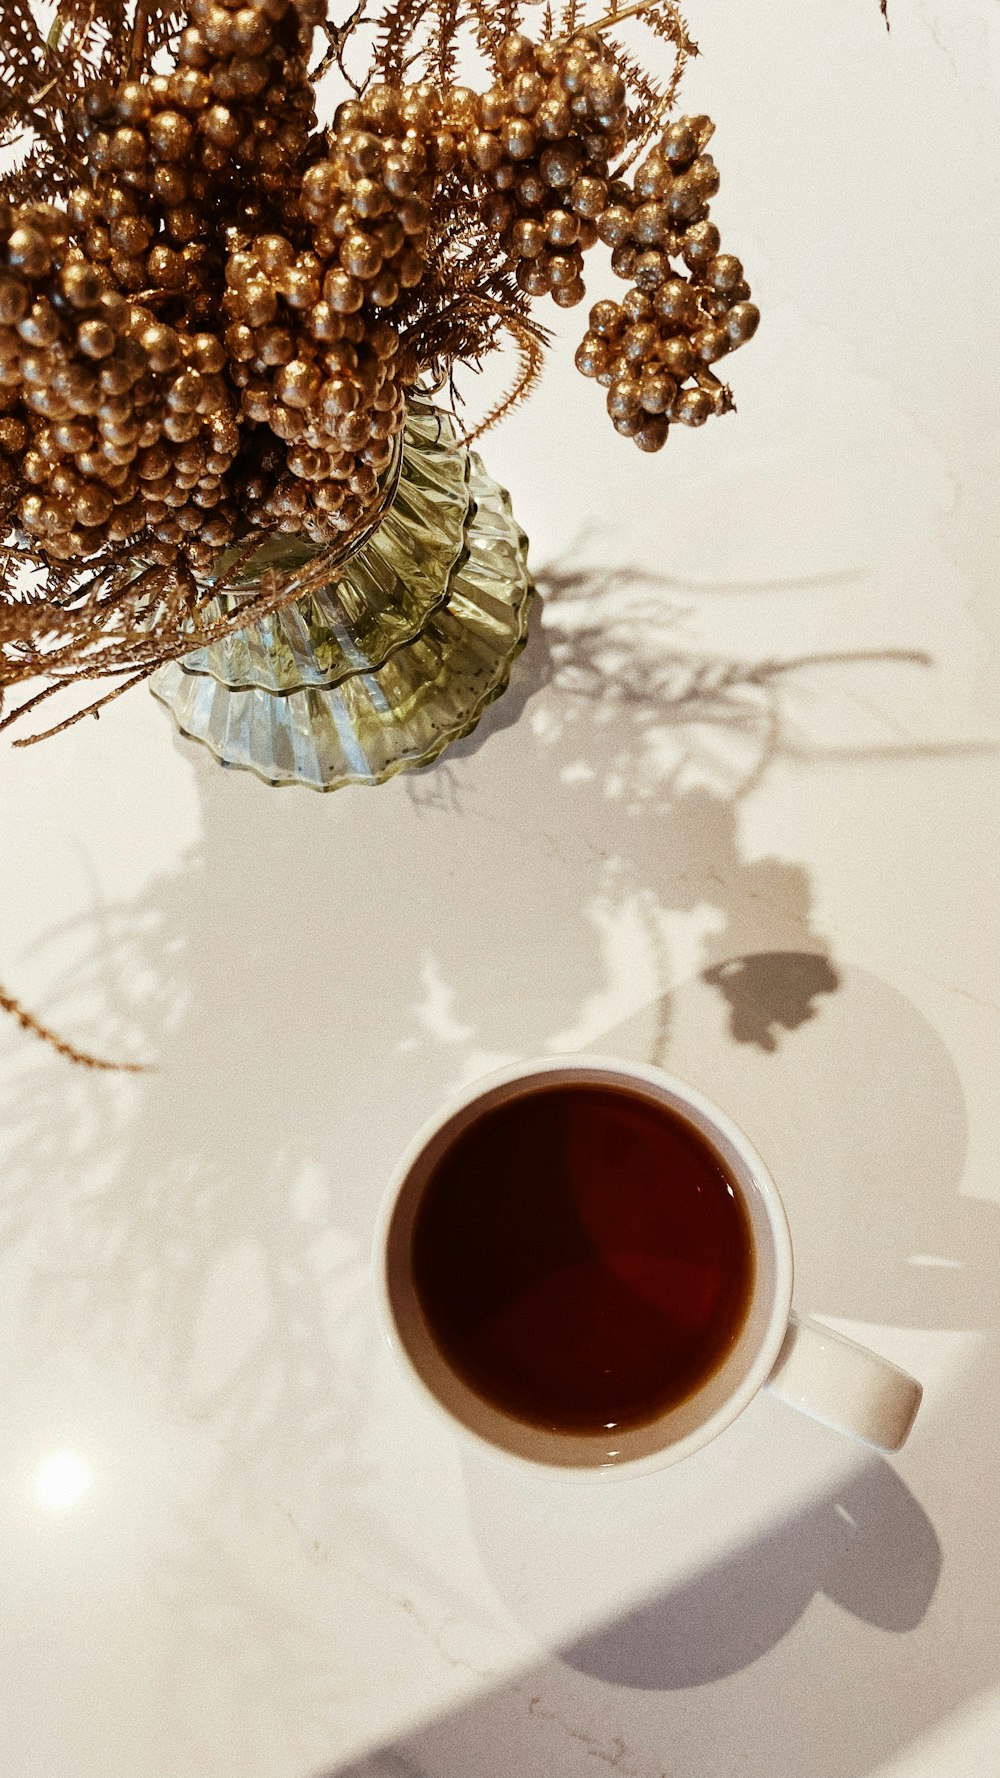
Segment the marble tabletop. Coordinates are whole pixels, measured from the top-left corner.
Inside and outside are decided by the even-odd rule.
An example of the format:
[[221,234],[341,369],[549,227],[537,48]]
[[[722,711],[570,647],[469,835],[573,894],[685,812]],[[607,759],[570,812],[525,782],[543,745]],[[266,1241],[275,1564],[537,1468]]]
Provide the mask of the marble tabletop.
[[[730,372],[739,411],[645,459],[611,432],[597,391],[571,368],[580,315],[563,315],[541,390],[482,447],[529,534],[541,598],[508,696],[435,767],[375,790],[274,792],[184,743],[141,689],[55,741],[0,758],[0,981],[70,1039],[154,1066],[136,1077],[86,1074],[0,1021],[0,1768],[12,1778],[778,1778],[994,1778],[1000,1747],[1000,1418],[998,799],[996,82],[1000,16],[988,0],[892,0],[887,34],[875,0],[821,7],[723,0],[690,18],[703,54],[688,72],[684,104],[715,116],[723,242],[743,258],[765,320]],[[919,1375],[926,1397],[908,1445],[884,1459],[763,1396],[711,1447],[672,1471],[595,1488],[531,1479],[469,1452],[410,1394],[380,1340],[371,1293],[371,1228],[390,1168],[417,1127],[457,1085],[509,1060],[586,1047],[661,1063],[723,1104],[762,1150],[785,1193],[797,1252],[796,1302]]]

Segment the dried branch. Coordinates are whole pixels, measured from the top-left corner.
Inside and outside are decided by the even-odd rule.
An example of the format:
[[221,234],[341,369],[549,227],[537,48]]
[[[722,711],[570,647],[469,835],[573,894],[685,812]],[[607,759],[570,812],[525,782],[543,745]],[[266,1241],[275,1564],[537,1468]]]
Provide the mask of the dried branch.
[[331,68],[335,66],[352,91],[357,95],[362,89],[346,66],[345,57],[351,40],[364,19],[367,9],[367,0],[358,0],[354,9],[343,23],[338,26],[327,20],[323,22],[322,29],[327,40],[328,48],[315,69],[313,77],[316,86],[323,80]]

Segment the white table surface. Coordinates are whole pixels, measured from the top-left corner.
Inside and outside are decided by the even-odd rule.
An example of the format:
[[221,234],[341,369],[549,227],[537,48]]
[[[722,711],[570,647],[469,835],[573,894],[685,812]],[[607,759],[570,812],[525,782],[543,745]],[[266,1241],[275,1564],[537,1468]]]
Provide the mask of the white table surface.
[[[529,532],[543,600],[508,698],[437,768],[376,790],[273,792],[184,743],[142,690],[54,742],[0,758],[0,981],[81,1044],[156,1064],[130,1080],[76,1071],[5,1020],[0,1025],[0,1770],[14,1778],[685,1778],[994,1778],[1000,1758],[1000,1349],[997,864],[996,74],[1000,16],[988,0],[894,0],[888,37],[875,0],[726,2],[691,17],[702,48],[684,99],[716,116],[723,244],[744,258],[765,322],[730,370],[740,412],[645,459],[618,439],[570,359],[581,315],[565,316],[541,392],[484,446]],[[411,1396],[379,1343],[370,1292],[369,1237],[389,1167],[414,1130],[455,1085],[507,1060],[585,1046],[661,1062],[724,1103],[762,1149],[785,1191],[798,1252],[797,1301],[920,1375],[927,1393],[911,1442],[887,1461],[761,1396],[716,1445],[674,1471],[604,1487],[538,1483],[471,1455]],[[728,1000],[706,970],[760,954],[731,977]]]

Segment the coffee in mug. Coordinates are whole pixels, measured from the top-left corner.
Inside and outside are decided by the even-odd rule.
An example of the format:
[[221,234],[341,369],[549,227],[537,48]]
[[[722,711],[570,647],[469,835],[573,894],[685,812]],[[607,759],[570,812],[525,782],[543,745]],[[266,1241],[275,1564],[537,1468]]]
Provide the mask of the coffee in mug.
[[792,1244],[778,1191],[760,1156],[724,1112],[679,1080],[644,1064],[583,1055],[518,1064],[465,1089],[422,1130],[402,1160],[388,1191],[376,1236],[375,1263],[385,1331],[411,1377],[452,1423],[503,1455],[567,1474],[637,1473],[680,1460],[721,1432],[765,1385],[795,1406],[883,1450],[899,1448],[920,1405],[921,1386],[895,1365],[827,1328],[791,1314]]
[[674,1109],[623,1086],[583,1081],[541,1082],[495,1105],[461,1130],[428,1175],[413,1228],[412,1263],[417,1298],[433,1338],[455,1371],[492,1405],[551,1431],[601,1432],[649,1422],[699,1388],[722,1363],[745,1322],[756,1267],[751,1228],[735,1179],[696,1126]]

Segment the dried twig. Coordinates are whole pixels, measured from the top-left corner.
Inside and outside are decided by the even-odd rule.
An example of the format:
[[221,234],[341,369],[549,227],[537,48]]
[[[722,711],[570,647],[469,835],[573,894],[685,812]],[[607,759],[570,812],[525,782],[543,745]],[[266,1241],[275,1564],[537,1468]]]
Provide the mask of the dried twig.
[[115,1061],[93,1055],[68,1042],[40,1021],[13,997],[0,988],[0,1009],[14,1017],[22,1028],[44,1042],[71,1062],[95,1070],[113,1072],[140,1073],[149,1072],[149,1066],[145,1064]]

